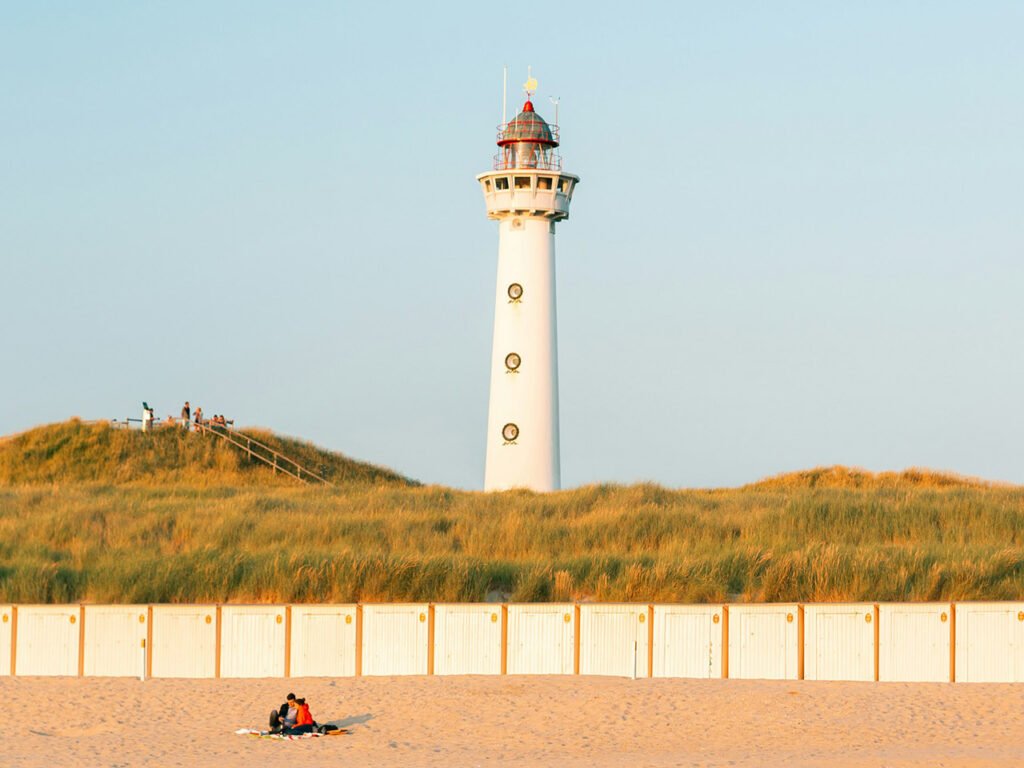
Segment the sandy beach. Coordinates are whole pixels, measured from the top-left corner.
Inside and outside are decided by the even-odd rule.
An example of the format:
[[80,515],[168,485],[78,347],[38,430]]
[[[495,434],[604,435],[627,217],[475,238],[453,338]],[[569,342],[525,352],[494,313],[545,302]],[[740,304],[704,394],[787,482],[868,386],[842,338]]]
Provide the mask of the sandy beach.
[[[605,766],[1007,766],[1024,764],[1024,686],[1002,685],[663,680],[577,677],[412,677],[343,679],[175,680],[0,678],[0,694],[16,713],[7,729],[0,765],[48,768],[55,766],[218,766],[226,768],[278,765],[442,766],[514,765]],[[290,742],[235,735],[237,727],[263,727],[268,713],[290,690],[307,698],[318,721],[346,723],[351,735]]]

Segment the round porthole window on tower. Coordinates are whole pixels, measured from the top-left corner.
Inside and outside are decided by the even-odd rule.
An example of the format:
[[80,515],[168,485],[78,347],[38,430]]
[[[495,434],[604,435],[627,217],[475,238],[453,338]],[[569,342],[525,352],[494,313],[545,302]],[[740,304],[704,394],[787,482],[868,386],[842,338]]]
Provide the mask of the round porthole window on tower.
[[513,423],[507,423],[502,430],[502,435],[505,441],[510,443],[515,441],[519,435],[519,429],[517,425]]
[[521,359],[519,355],[513,352],[508,354],[505,359],[505,366],[509,372],[515,372],[519,367],[521,363]]
[[508,286],[507,293],[509,297],[512,301],[519,301],[523,294],[523,287],[517,283],[513,283]]

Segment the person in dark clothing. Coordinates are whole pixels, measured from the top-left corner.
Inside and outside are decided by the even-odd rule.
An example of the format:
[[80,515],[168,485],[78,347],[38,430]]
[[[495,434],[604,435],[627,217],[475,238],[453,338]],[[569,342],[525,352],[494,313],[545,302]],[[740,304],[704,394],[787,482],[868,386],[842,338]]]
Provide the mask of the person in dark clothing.
[[187,432],[190,424],[191,411],[189,401],[186,401],[183,407],[181,412],[182,426]]
[[311,715],[309,707],[304,698],[300,698],[295,700],[297,707],[297,718],[294,727],[284,727],[280,732],[285,735],[299,735],[312,733],[317,726]]
[[274,710],[270,714],[269,722],[271,733],[279,733],[285,728],[293,727],[296,723],[298,716],[298,707],[296,698],[294,693],[287,693],[286,702],[282,704],[278,710]]

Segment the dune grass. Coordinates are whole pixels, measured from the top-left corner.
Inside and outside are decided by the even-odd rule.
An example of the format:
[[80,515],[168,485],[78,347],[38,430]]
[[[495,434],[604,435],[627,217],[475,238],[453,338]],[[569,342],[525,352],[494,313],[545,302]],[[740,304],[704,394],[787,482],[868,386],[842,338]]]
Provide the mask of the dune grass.
[[[31,433],[0,445],[0,602],[163,602],[477,601],[499,593],[513,600],[775,601],[1024,599],[1024,489],[919,471],[884,476],[829,467],[729,490],[669,490],[652,484],[591,486],[552,494],[517,492],[482,494],[414,484],[380,468],[352,469],[344,457],[327,458],[354,473],[331,488],[300,486],[260,468],[236,465],[195,436],[169,435],[179,446],[148,449],[150,434],[93,435],[87,424],[53,426],[50,438]],[[47,448],[54,435],[67,437],[63,448]]]

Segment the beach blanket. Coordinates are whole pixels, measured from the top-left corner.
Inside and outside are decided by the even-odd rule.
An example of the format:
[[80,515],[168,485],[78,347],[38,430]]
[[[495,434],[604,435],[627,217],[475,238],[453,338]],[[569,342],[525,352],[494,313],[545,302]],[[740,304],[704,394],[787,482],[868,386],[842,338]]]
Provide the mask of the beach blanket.
[[270,739],[283,740],[298,740],[322,737],[336,735],[343,735],[348,733],[348,729],[339,729],[325,733],[312,732],[303,734],[293,735],[277,733],[270,733],[269,731],[246,728],[241,728],[233,732],[238,735],[247,735]]

